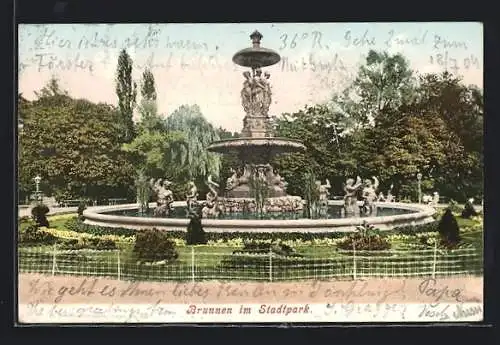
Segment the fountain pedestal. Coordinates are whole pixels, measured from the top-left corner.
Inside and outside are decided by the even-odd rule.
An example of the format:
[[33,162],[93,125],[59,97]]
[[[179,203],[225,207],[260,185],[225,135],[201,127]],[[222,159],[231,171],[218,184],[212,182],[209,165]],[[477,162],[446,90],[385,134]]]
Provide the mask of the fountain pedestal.
[[241,93],[242,104],[245,114],[240,138],[219,141],[213,143],[208,147],[209,151],[225,154],[232,152],[236,153],[242,163],[228,180],[228,186],[225,197],[234,199],[239,198],[248,199],[254,197],[255,189],[265,188],[265,198],[280,199],[275,202],[279,204],[283,199],[287,205],[289,201],[286,191],[286,182],[273,168],[270,163],[275,156],[281,154],[301,151],[305,150],[305,146],[299,141],[285,138],[276,138],[273,131],[272,120],[268,113],[272,98],[271,86],[269,82],[270,75],[267,71],[263,73],[260,68],[273,65],[280,61],[280,55],[272,50],[260,46],[260,41],[263,36],[257,30],[250,35],[253,46],[239,51],[233,57],[233,62],[241,66],[252,69],[243,73],[244,81]]

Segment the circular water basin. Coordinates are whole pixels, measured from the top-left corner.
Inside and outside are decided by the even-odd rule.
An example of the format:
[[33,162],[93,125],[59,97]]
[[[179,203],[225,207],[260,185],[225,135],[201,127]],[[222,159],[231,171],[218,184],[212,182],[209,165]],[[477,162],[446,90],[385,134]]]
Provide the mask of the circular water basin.
[[[390,230],[398,226],[418,225],[432,222],[435,209],[427,205],[399,203],[376,203],[376,213],[370,216],[343,217],[341,211],[343,201],[330,200],[327,215],[316,219],[305,218],[303,212],[291,213],[270,213],[261,215],[240,213],[227,214],[218,218],[202,218],[203,229],[207,232],[350,232],[355,231],[356,227],[366,222],[381,230]],[[189,220],[185,207],[185,202],[174,202],[174,213],[168,217],[154,217],[150,214],[139,214],[137,204],[92,207],[84,210],[85,223],[95,225],[111,227],[120,227],[134,229],[144,229],[155,228],[167,231],[186,231]],[[149,208],[154,208],[155,204],[151,203]]]

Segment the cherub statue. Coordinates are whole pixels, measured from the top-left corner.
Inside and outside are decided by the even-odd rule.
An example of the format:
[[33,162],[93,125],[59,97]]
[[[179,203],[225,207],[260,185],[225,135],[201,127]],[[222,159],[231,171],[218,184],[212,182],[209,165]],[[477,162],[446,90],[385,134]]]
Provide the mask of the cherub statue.
[[188,184],[188,192],[186,195],[187,210],[189,212],[194,209],[195,206],[197,206],[198,191],[196,186],[194,182],[192,181],[191,180]]
[[326,184],[321,184],[321,181],[316,181],[316,184],[318,189],[319,195],[319,199],[320,203],[327,202],[328,200],[328,196],[330,195],[329,190],[331,187],[330,181],[327,178],[326,180]]
[[344,185],[345,196],[344,197],[344,210],[346,215],[353,214],[357,213],[358,208],[357,207],[357,199],[356,195],[362,184],[361,177],[357,176],[356,180],[349,177]]
[[362,193],[362,197],[364,202],[362,207],[363,213],[368,215],[373,213],[375,207],[374,203],[377,198],[376,192],[379,186],[379,182],[377,178],[373,175],[373,183],[371,179],[366,179],[364,182],[364,187]]
[[385,197],[383,192],[381,192],[378,194],[377,201],[379,202],[383,202],[385,201]]
[[213,181],[210,174],[207,179],[207,185],[210,191],[206,195],[206,205],[202,208],[202,213],[204,217],[211,216],[218,216],[219,212],[220,212],[220,208],[218,204],[218,192],[216,188],[219,188],[219,184]]
[[392,194],[393,185],[392,183],[387,193],[387,195],[385,199],[386,202],[394,202],[394,196]]

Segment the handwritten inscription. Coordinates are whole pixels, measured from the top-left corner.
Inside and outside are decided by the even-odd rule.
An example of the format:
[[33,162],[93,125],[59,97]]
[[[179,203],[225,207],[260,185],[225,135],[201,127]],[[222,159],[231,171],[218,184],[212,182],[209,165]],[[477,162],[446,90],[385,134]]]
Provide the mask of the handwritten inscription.
[[332,58],[328,60],[324,59],[319,59],[314,53],[310,53],[307,58],[302,57],[299,61],[295,61],[286,56],[283,56],[280,63],[281,71],[284,72],[306,72],[306,71],[323,73],[342,72],[347,72],[347,69],[342,58],[338,54],[334,54]]
[[[464,41],[453,40],[438,34],[431,34],[428,30],[424,30],[419,33],[409,35],[404,32],[399,32],[393,29],[389,29],[386,33],[380,34],[378,31],[376,35],[368,29],[361,31],[356,31],[349,29],[342,34],[342,43],[343,47],[370,48],[376,49],[383,48],[430,45],[433,49],[442,50],[450,49],[461,50],[468,50],[468,43]],[[316,49],[329,49],[334,46],[328,43],[327,35],[320,31],[316,30],[309,32],[302,32],[282,33],[280,37],[281,43],[279,50],[292,49],[301,49],[305,48]]]
[[118,38],[110,36],[108,33],[97,31],[86,33],[75,39],[70,39],[57,34],[57,30],[46,27],[38,32],[33,41],[35,50],[53,50],[57,48],[72,50],[105,49],[129,49],[133,48],[142,49],[155,49],[162,48],[182,50],[209,50],[207,42],[200,42],[189,40],[177,40],[169,35],[163,38],[161,38],[162,32],[161,26],[150,24],[144,33],[140,34],[136,32],[131,35]]
[[445,53],[439,53],[431,55],[429,59],[430,64],[437,65],[453,72],[453,73],[457,73],[461,69],[469,70],[474,68],[479,70],[480,66],[479,59],[473,54],[468,55],[462,59],[457,58],[457,57],[448,51],[443,52]]
[[97,321],[106,322],[108,317],[111,315],[121,321],[126,322],[143,322],[156,317],[163,317],[175,315],[175,312],[168,309],[163,305],[161,299],[156,302],[145,307],[134,307],[118,305],[113,303],[106,305],[89,305],[74,307],[70,305],[61,305],[57,304],[49,305],[43,305],[38,301],[32,302],[28,304],[28,313],[35,316],[51,318],[56,321],[59,318],[91,318]]
[[20,293],[24,320],[58,319],[65,320],[85,320],[124,322],[168,321],[178,317],[199,318],[206,321],[214,320],[202,317],[209,315],[216,316],[235,315],[239,317],[286,318],[300,319],[309,317],[313,320],[341,320],[422,321],[446,321],[477,320],[483,313],[481,299],[468,297],[464,290],[444,281],[432,278],[423,279],[416,285],[407,281],[375,282],[371,280],[341,281],[312,281],[299,284],[284,284],[240,282],[153,283],[133,281],[119,282],[98,278],[76,278],[70,282],[66,280],[48,277],[28,278],[24,284],[24,288]]
[[482,306],[475,305],[471,306],[467,306],[460,304],[445,304],[437,303],[435,304],[428,304],[424,305],[421,311],[418,315],[419,319],[420,318],[430,319],[434,321],[455,321],[469,318],[483,313]]
[[[188,39],[180,39],[160,25],[150,24],[141,29],[121,36],[110,31],[111,25],[104,30],[99,26],[87,25],[83,34],[75,36],[75,30],[70,34],[50,26],[40,26],[35,32],[22,35],[23,44],[29,48],[20,56],[19,73],[31,68],[38,72],[47,71],[51,72],[66,71],[94,74],[98,67],[106,68],[115,68],[115,63],[111,61],[108,50],[133,49],[140,51],[149,51],[148,56],[138,56],[134,58],[134,68],[141,69],[147,66],[152,69],[164,69],[179,68],[184,71],[197,71],[214,70],[237,71],[238,67],[229,58],[220,54],[219,46],[224,43],[210,44],[203,41]],[[335,47],[370,49],[382,49],[425,46],[435,51],[428,60],[431,64],[457,74],[462,71],[481,68],[479,58],[473,54],[464,55],[460,52],[470,50],[468,42],[451,38],[428,30],[410,34],[392,29],[382,33],[367,29],[361,30],[348,29],[341,33],[335,42],[331,41],[331,34],[318,30],[281,32],[279,36],[279,51],[299,49],[311,50],[309,55],[297,59],[293,59],[293,54],[283,56],[279,65],[282,72],[315,73],[322,75],[341,73],[350,74],[343,57]],[[331,78],[327,77],[318,82],[322,87],[329,88],[335,84]],[[105,52],[105,56],[99,59],[89,51]],[[319,51],[329,51],[328,56],[318,56]]]
[[79,53],[71,58],[63,58],[55,54],[49,53],[39,53],[34,55],[34,64],[36,65],[38,72],[45,70],[54,71],[52,70],[72,71],[76,71],[80,70],[85,71],[92,73],[94,69],[93,61],[86,59],[82,59]]
[[328,303],[324,312],[324,316],[329,317],[339,315],[339,314],[347,318],[350,317],[354,318],[357,316],[365,316],[367,315],[374,320],[382,320],[393,319],[406,320],[407,305],[403,304],[385,303],[368,304],[340,303]]
[[434,302],[440,302],[444,298],[451,298],[460,303],[464,302],[461,289],[451,288],[447,285],[438,285],[437,279],[431,278],[427,278],[420,283],[418,287],[418,292],[425,296],[432,297],[434,300]]

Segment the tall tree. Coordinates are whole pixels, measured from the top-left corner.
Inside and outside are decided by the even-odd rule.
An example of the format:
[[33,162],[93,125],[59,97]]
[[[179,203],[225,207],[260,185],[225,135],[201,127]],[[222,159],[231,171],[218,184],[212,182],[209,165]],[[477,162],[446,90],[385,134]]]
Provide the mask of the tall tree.
[[139,125],[139,132],[161,130],[159,131],[166,130],[161,116],[158,114],[157,97],[154,76],[150,70],[146,68],[142,75],[141,88],[141,99],[139,107],[140,118]]
[[135,135],[135,132],[133,118],[133,111],[136,103],[137,85],[132,79],[133,62],[126,50],[122,49],[119,55],[116,76],[116,93],[118,97],[118,103],[124,129],[123,138],[124,136],[124,142],[130,142]]
[[142,77],[141,90],[141,95],[143,99],[150,100],[156,100],[157,96],[154,76],[149,68],[146,68],[143,73]]
[[219,155],[206,151],[209,144],[220,139],[218,132],[206,119],[203,115],[198,105],[182,105],[166,118],[166,126],[169,131],[178,131],[184,133],[186,140],[188,150],[187,155],[187,162],[185,167],[179,167],[179,171],[183,173],[186,178],[199,179],[204,179],[207,175],[211,175],[215,178],[219,178],[221,160]]
[[387,52],[380,52],[369,50],[365,63],[360,67],[354,82],[339,95],[335,95],[333,100],[352,121],[352,125],[363,126],[378,121],[386,113],[391,113],[390,110],[396,109],[401,105],[409,101],[415,96],[414,87],[415,82],[412,71],[409,67],[408,62],[402,54],[389,55]]
[[120,149],[121,144],[119,136],[120,130],[118,126],[119,113],[113,106],[105,104],[95,104],[86,100],[70,98],[66,92],[47,94],[40,92],[40,97],[24,108],[20,108],[24,121],[24,127],[20,137],[19,180],[26,190],[33,190],[32,178],[38,174],[42,177],[42,189],[49,194],[58,194],[67,198],[75,198],[84,196],[96,198],[128,196],[132,182],[130,178],[132,167],[127,156]]

